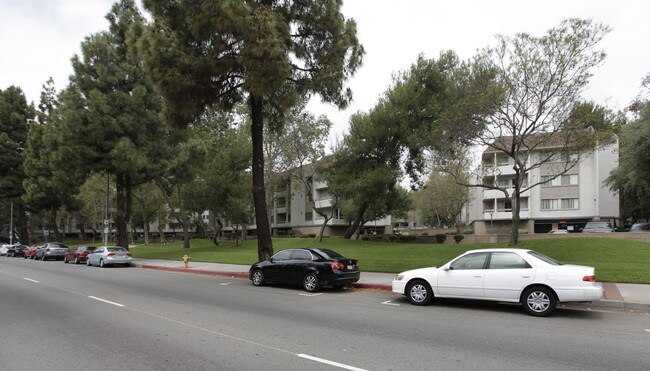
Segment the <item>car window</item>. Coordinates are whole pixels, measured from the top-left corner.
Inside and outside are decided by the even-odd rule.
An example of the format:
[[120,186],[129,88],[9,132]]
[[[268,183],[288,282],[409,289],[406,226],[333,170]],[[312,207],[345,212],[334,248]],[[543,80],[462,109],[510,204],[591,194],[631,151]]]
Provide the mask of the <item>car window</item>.
[[522,257],[517,254],[509,252],[493,252],[490,258],[489,269],[513,269],[532,268]]
[[293,250],[292,254],[291,255],[291,260],[305,260],[310,261],[312,260],[312,256],[310,252],[306,250]]
[[285,260],[289,260],[291,256],[292,250],[283,250],[272,256],[272,259],[278,261]]
[[533,256],[549,264],[554,265],[563,265],[563,263],[544,255],[535,251],[528,251],[528,254]]
[[124,248],[120,247],[109,247],[108,246],[107,251],[112,252],[125,252],[128,251]]
[[319,252],[320,256],[321,255],[326,259],[335,259],[344,258],[343,256],[331,250],[325,249],[318,249],[320,250],[315,250]]
[[449,269],[459,270],[474,269],[483,269],[488,255],[487,251],[480,253],[474,253],[465,255],[452,262]]
[[93,252],[94,252],[98,249],[95,247],[85,247],[85,251],[86,250],[92,253]]
[[104,251],[104,248],[100,248],[102,247],[99,248],[94,251],[100,253]]

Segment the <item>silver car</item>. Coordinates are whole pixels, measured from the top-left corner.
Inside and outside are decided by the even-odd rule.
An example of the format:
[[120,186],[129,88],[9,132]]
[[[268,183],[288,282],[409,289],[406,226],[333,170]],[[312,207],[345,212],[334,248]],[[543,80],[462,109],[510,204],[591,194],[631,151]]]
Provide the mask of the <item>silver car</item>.
[[100,246],[87,256],[86,264],[89,266],[94,265],[101,267],[112,265],[122,265],[126,267],[130,266],[132,262],[132,254],[125,248],[117,246]]
[[52,243],[47,243],[37,249],[35,253],[35,260],[41,260],[45,261],[50,259],[63,260],[68,252],[69,252],[69,248],[65,244],[58,242],[50,242]]

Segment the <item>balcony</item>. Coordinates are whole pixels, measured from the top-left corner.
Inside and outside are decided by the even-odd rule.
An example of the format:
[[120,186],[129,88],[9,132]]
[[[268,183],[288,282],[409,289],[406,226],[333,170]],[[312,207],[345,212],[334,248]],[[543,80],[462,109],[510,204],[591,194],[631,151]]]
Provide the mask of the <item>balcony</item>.
[[328,184],[326,182],[320,181],[315,181],[314,184],[314,188],[317,190],[321,190],[326,189],[328,188]]
[[[483,219],[487,221],[492,220],[512,220],[512,209],[502,209],[492,210],[486,209],[483,213]],[[528,208],[520,210],[520,219],[526,219],[530,218],[530,212]]]
[[[500,190],[489,189],[485,189],[483,192],[483,198],[484,200],[489,199],[495,199],[504,198],[504,193]],[[528,190],[520,194],[523,197],[530,197],[530,190]],[[514,188],[507,188],[508,192],[511,196],[514,192]]]
[[319,209],[331,208],[332,206],[332,200],[330,199],[321,199],[319,200],[315,200],[314,203],[314,208]]

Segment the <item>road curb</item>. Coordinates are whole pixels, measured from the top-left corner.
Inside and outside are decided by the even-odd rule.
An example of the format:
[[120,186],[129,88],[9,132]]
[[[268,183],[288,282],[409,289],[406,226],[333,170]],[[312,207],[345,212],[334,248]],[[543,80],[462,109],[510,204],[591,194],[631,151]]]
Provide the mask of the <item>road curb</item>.
[[135,264],[136,267],[147,269],[184,273],[198,274],[200,275],[217,276],[226,277],[242,279],[248,279],[249,277],[248,273],[237,272],[214,271],[189,268],[163,267],[154,265],[142,264]]

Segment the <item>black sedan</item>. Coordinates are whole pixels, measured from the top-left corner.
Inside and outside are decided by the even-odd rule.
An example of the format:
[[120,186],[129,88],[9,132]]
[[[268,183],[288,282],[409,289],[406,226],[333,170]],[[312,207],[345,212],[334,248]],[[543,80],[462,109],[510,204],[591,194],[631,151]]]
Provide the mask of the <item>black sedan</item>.
[[16,257],[21,256],[19,257],[24,257],[25,253],[25,251],[29,249],[29,246],[21,245],[16,245],[9,247],[7,251],[7,256],[10,257]]
[[357,260],[346,258],[331,250],[316,248],[294,248],[280,251],[267,260],[252,264],[248,275],[255,286],[259,286],[268,283],[301,284],[307,292],[317,291],[323,286],[332,286],[337,289],[358,281],[360,277],[359,265]]

